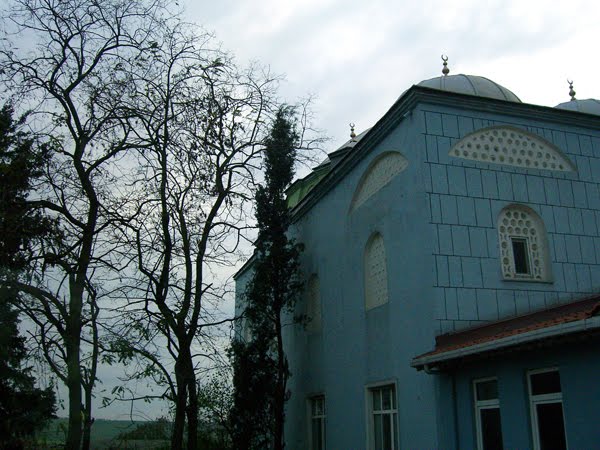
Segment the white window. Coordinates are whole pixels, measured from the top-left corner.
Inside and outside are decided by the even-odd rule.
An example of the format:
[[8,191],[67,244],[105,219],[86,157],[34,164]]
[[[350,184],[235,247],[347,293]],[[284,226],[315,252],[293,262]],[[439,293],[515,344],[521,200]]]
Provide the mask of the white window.
[[558,147],[536,135],[520,129],[506,126],[494,126],[477,130],[463,138],[450,149],[449,154],[454,157],[486,163],[502,164],[530,169],[537,169],[559,171],[575,171],[576,167],[561,151]]
[[325,450],[326,434],[326,421],[325,398],[322,394],[309,399],[310,432],[309,436],[310,444],[309,448],[312,450]]
[[492,377],[487,379],[475,380],[473,384],[474,392],[475,417],[477,437],[477,446],[478,450],[502,450],[503,446],[500,411],[500,406],[498,396],[498,391],[497,380]]
[[395,386],[394,384],[379,386],[368,388],[368,404],[369,419],[368,430],[369,450],[394,450],[398,449],[398,437],[397,412]]
[[314,333],[321,331],[321,303],[319,277],[314,273],[309,279],[306,286],[307,314],[308,318],[307,331]]
[[545,228],[541,218],[531,209],[522,205],[510,205],[502,210],[498,219],[498,227],[501,263],[504,278],[508,280],[551,281],[551,275],[549,255]]
[[382,236],[377,232],[369,240],[366,246],[364,258],[365,296],[365,308],[368,310],[384,304],[388,302],[388,284],[386,255],[384,243]]
[[567,448],[562,401],[562,392],[560,382],[560,372],[556,369],[544,369],[529,372],[528,377],[533,444],[535,450],[562,450]]
[[361,179],[355,192],[350,211],[354,211],[385,186],[398,174],[407,168],[408,162],[404,156],[397,152],[386,152],[375,159],[371,164]]

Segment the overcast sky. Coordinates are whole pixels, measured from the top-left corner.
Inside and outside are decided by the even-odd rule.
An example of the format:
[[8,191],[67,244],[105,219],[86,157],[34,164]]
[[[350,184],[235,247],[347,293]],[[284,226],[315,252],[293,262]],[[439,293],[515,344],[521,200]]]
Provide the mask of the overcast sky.
[[[287,77],[281,86],[281,97],[291,103],[310,94],[315,94],[315,125],[331,138],[327,146],[330,152],[349,138],[349,122],[355,122],[357,133],[373,125],[392,105],[401,93],[419,81],[441,75],[441,53],[448,55],[451,74],[461,73],[485,76],[513,91],[523,102],[551,106],[569,100],[567,78],[574,80],[578,98],[600,98],[600,56],[597,51],[600,2],[573,0],[566,2],[543,1],[471,0],[440,1],[434,0],[399,1],[383,0],[221,0],[217,2],[180,0],[186,11],[185,18],[214,33],[225,49],[234,54],[240,66],[254,60],[271,67],[272,71]],[[95,417],[126,418],[130,404],[96,411]],[[166,413],[165,407],[142,405],[134,407],[144,417],[155,417]],[[103,388],[110,390],[119,369],[113,367],[102,374]]]
[[432,0],[401,1],[381,0],[221,0],[213,3],[184,0],[183,5],[188,12],[186,18],[215,32],[217,39],[243,63],[254,60],[270,66],[274,72],[285,74],[287,79],[280,92],[290,102],[309,93],[316,95],[316,123],[331,139],[331,151],[349,138],[349,122],[355,122],[358,132],[373,125],[387,110],[403,91],[422,80],[441,75],[441,53],[448,55],[451,74],[468,74],[485,76],[510,89],[524,102],[550,106],[569,100],[567,78],[574,80],[578,98],[600,98],[600,57],[597,53],[600,1],[463,0],[444,1]]

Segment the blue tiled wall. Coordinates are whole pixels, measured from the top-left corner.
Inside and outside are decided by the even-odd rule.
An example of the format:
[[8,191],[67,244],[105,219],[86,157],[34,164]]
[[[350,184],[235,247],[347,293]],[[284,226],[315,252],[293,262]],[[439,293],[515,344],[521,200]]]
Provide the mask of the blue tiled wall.
[[[439,333],[457,330],[479,323],[542,308],[596,291],[600,288],[600,234],[597,227],[600,222],[600,134],[576,129],[570,130],[555,124],[528,123],[522,119],[490,116],[485,118],[450,110],[442,112],[424,106],[422,112],[425,125],[421,142],[426,160],[425,186],[428,191],[436,270],[435,301],[444,303],[435,307]],[[577,172],[563,172],[527,169],[503,165],[482,163],[449,156],[449,149],[467,134],[481,128],[494,125],[505,125],[517,127],[535,134],[557,146],[577,167]],[[547,232],[553,279],[552,283],[503,281],[498,254],[497,216],[503,208],[512,203],[524,204],[536,211],[544,222]]]

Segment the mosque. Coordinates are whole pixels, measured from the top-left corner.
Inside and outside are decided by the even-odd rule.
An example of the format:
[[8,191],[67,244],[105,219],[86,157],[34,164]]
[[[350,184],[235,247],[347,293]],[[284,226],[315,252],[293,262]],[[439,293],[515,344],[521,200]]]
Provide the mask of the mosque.
[[[471,75],[450,75],[445,59],[442,76],[420,82],[406,90],[375,125],[346,142],[308,175],[290,186],[287,197],[293,214],[292,235],[306,247],[301,262],[306,279],[305,295],[296,307],[312,319],[307,326],[289,327],[285,340],[292,376],[286,414],[286,444],[288,449],[373,450],[410,449],[591,449],[600,446],[600,104],[599,100],[579,100],[571,83],[570,101],[551,107],[523,103],[513,92],[489,79]],[[251,260],[236,274],[237,292],[242,292],[251,272]]]

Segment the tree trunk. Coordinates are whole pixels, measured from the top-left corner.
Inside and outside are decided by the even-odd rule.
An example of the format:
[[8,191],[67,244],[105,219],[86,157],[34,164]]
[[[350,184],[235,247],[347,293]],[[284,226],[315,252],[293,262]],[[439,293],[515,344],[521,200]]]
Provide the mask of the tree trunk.
[[198,424],[198,400],[196,380],[192,361],[190,356],[188,371],[188,393],[189,399],[187,411],[188,423],[188,444],[187,446],[188,450],[197,450]]
[[66,450],[80,450],[82,434],[82,404],[81,385],[80,362],[80,340],[78,331],[73,333],[69,325],[67,329],[68,336],[65,336],[67,351],[67,385],[69,400],[69,422],[66,446]]
[[83,427],[82,450],[89,450],[91,443],[91,435],[92,419],[91,415],[92,395],[92,387],[86,387],[84,388],[85,392],[85,409],[83,421]]
[[183,450],[183,440],[185,424],[187,397],[187,384],[185,380],[184,369],[182,359],[182,354],[180,353],[175,365],[175,371],[177,387],[177,392],[175,402],[175,415],[171,440],[171,450]]

